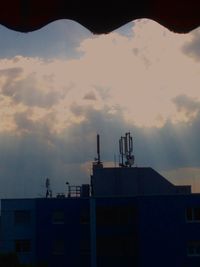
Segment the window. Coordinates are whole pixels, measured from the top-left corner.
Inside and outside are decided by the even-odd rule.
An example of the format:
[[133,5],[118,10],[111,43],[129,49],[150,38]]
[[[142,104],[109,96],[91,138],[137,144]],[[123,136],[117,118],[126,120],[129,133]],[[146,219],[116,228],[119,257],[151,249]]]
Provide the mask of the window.
[[80,254],[83,255],[89,255],[90,253],[90,237],[86,238],[88,239],[81,239],[80,244]]
[[15,240],[15,251],[18,253],[25,253],[30,252],[31,248],[31,244],[30,240]]
[[53,243],[53,254],[58,255],[63,255],[64,253],[64,240],[62,239],[56,239],[58,240],[54,240]]
[[105,256],[126,257],[133,255],[134,251],[133,237],[131,235],[129,236],[107,236],[101,237],[103,236],[97,236],[97,255],[100,256]]
[[128,206],[105,206],[100,206],[102,207],[97,207],[96,212],[96,214],[97,224],[102,225],[126,225],[130,223],[134,222],[136,213],[134,207]]
[[195,207],[193,208],[187,208],[186,211],[186,220],[189,222],[200,222],[200,207]]
[[189,243],[188,241],[187,254],[189,256],[199,256],[200,258],[200,241],[190,241]]
[[15,225],[26,225],[30,224],[31,218],[31,214],[29,210],[17,210],[15,211],[14,212],[14,221]]
[[64,211],[60,210],[57,210],[53,212],[52,217],[52,222],[55,224],[64,224]]
[[89,207],[84,207],[81,209],[80,216],[80,223],[83,224],[89,224],[90,220],[90,211]]
[[82,239],[80,241],[80,258],[81,266],[90,266],[90,252],[91,254],[90,247],[90,238],[88,235],[88,238]]

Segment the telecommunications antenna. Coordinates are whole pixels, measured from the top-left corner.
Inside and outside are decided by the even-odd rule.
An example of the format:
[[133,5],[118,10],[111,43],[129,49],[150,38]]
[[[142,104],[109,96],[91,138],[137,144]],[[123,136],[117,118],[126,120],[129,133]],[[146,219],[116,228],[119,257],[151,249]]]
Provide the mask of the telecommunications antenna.
[[52,197],[52,191],[50,187],[50,179],[48,178],[47,177],[45,182],[46,190],[46,198],[51,197]]
[[126,134],[125,132],[125,136],[121,136],[121,138],[119,140],[119,147],[120,159],[119,166],[124,167],[132,167],[134,165],[135,159],[134,155],[132,154],[133,152],[133,139],[130,133],[131,132],[127,132]]

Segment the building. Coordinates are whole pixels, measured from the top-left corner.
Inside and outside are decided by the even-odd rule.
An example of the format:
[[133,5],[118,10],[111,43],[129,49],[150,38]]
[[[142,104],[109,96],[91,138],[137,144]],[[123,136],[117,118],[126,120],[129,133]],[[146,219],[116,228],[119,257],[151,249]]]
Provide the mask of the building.
[[[90,235],[88,218],[89,220],[89,198],[85,199],[81,198],[49,198],[27,199],[12,199],[2,200],[2,222],[1,251],[6,252],[16,252],[19,256],[21,262],[25,264],[32,263],[39,265],[56,266],[62,267],[69,263],[69,266],[89,266],[90,259],[86,254],[85,244],[89,242],[88,238]],[[84,261],[85,265],[81,263]]]
[[[1,201],[2,208],[0,249],[4,252],[16,252],[22,263],[31,263],[37,266],[60,267],[68,266],[73,267],[132,267],[144,267],[148,266],[161,267],[195,267],[200,266],[200,194],[191,194],[191,186],[175,186],[151,168],[142,168],[127,166],[112,168],[104,168],[98,152],[98,159],[93,165],[93,174],[91,178],[91,194],[87,184],[80,187],[69,187],[68,196],[60,195],[56,197],[29,199],[5,199]],[[133,159],[129,153],[127,159]],[[130,161],[126,160],[128,166]]]

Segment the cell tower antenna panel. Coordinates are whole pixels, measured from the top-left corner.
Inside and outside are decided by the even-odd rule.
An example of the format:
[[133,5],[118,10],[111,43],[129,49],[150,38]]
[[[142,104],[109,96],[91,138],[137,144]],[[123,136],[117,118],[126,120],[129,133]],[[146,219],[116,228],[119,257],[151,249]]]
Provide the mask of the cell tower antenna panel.
[[133,139],[130,135],[130,141],[129,145],[130,147],[130,151],[133,152]]
[[119,166],[124,166],[124,137],[121,136],[120,140],[119,138],[119,155],[120,153],[119,158]]
[[125,139],[125,155],[129,154],[128,153],[128,133],[126,133],[125,136],[124,141]]
[[122,136],[119,141],[119,150],[121,158],[121,162],[119,164],[120,166],[125,167],[131,167],[134,163],[134,155],[132,155],[133,149],[133,140],[131,134],[130,136],[130,132],[126,132],[125,135],[126,136]]
[[122,139],[119,139],[119,153],[122,154]]

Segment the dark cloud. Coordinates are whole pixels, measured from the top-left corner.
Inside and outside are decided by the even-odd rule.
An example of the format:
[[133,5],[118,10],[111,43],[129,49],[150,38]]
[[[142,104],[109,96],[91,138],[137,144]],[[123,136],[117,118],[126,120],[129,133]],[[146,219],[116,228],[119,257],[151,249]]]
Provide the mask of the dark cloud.
[[42,137],[47,140],[48,140],[49,133],[52,131],[52,126],[55,122],[56,124],[56,117],[54,113],[50,112],[40,120],[34,120],[31,118],[32,114],[32,110],[30,109],[29,109],[24,112],[16,113],[14,117],[14,121],[16,125],[18,133],[24,134],[26,133],[33,134],[36,136]]
[[195,113],[200,110],[200,104],[197,100],[186,95],[179,95],[172,99],[172,100],[176,106],[178,112],[182,112],[189,118],[195,114],[193,113]]
[[110,94],[110,90],[109,88],[96,85],[94,87],[96,91],[97,91],[99,95],[102,99],[102,100],[106,100],[110,98],[111,97]]
[[[20,74],[24,71],[20,68],[12,68],[10,69],[0,70],[0,75],[6,77],[6,81],[2,87],[0,92],[4,95],[8,96],[16,103],[22,103],[28,106],[33,107],[33,106],[40,107],[48,108],[55,104],[59,101],[61,97],[61,93],[54,90],[48,91],[46,92],[39,87],[36,75],[37,74],[33,73],[29,74],[28,76],[24,78],[20,78]],[[43,77],[46,78],[48,77]]]
[[2,76],[6,76],[8,80],[7,81],[8,83],[19,76],[23,71],[23,69],[19,67],[15,67],[13,68],[1,69],[0,72],[0,77]]
[[95,93],[93,91],[89,91],[91,92],[86,93],[83,98],[85,100],[89,100],[96,101],[97,99]]
[[77,103],[72,103],[70,107],[70,111],[76,116],[82,116],[84,112],[84,107],[80,105],[75,104]]
[[200,59],[200,29],[198,29],[194,30],[191,34],[192,34],[192,40],[184,45],[182,49],[183,52],[188,55],[192,57],[196,60],[199,61]]
[[[118,139],[128,131],[133,134],[134,148],[134,152],[137,166],[150,166],[158,170],[168,170],[186,167],[200,167],[200,145],[199,141],[200,123],[200,112],[188,123],[184,123],[173,124],[170,120],[161,128],[140,128],[126,122],[121,109],[116,109],[114,114],[107,106],[101,110],[97,110],[90,106],[79,106],[77,105],[73,107],[75,113],[84,118],[80,123],[75,123],[58,133],[52,131],[52,126],[56,121],[55,115],[51,113],[40,119],[36,120],[31,119],[31,109],[23,113],[16,114],[15,119],[17,127],[16,134],[0,133],[0,194],[8,194],[2,196],[37,196],[38,192],[44,192],[44,180],[46,176],[52,180],[54,193],[60,191],[67,180],[74,184],[89,182],[89,176],[82,170],[81,165],[87,162],[92,162],[96,154],[96,134],[99,133],[101,138],[101,157],[103,161],[114,161],[114,157],[118,162]],[[59,185],[62,185],[60,190]],[[179,98],[178,103],[181,102]]]
[[[186,122],[182,122],[174,124],[169,119],[162,128],[153,127],[147,128],[137,127],[125,121],[122,110],[117,110],[114,114],[110,112],[108,107],[101,111],[98,111],[90,107],[76,107],[79,115],[85,118],[80,124],[76,124],[67,131],[70,132],[70,136],[77,136],[77,140],[73,143],[75,148],[78,143],[80,147],[80,151],[88,151],[88,161],[95,152],[94,148],[92,153],[91,148],[95,147],[94,142],[96,132],[100,133],[102,137],[102,147],[103,159],[110,161],[114,160],[114,154],[116,154],[118,159],[118,141],[121,135],[130,130],[133,133],[136,162],[139,166],[150,166],[160,170],[164,170],[185,167],[200,167],[200,156],[199,152],[200,148],[199,138],[200,124],[200,112],[199,107],[200,103],[185,96],[180,96],[175,100],[178,105],[190,112],[197,111],[196,116],[192,117],[190,121]],[[79,155],[81,161],[83,161],[87,153],[84,153],[84,156]],[[83,144],[79,144],[80,138],[83,138]]]
[[[68,180],[72,183],[77,184],[84,182],[89,182],[90,177],[83,172],[81,165],[88,161],[92,162],[96,154],[96,133],[99,132],[102,137],[102,155],[105,160],[113,158],[115,145],[115,138],[122,131],[119,128],[121,123],[120,119],[121,115],[117,116],[109,115],[107,109],[98,112],[90,107],[84,107],[81,112],[87,118],[79,124],[75,124],[65,129],[59,135],[53,131],[51,126],[55,123],[55,118],[50,114],[37,121],[31,119],[31,111],[15,114],[15,120],[17,127],[16,134],[0,133],[0,147],[1,151],[0,158],[0,195],[4,197],[8,196],[12,197],[17,196],[21,197],[28,196],[36,196],[41,190],[41,181],[46,177],[50,177],[54,182],[54,192],[58,190],[58,183],[65,185],[65,181]],[[113,130],[114,136],[110,139],[109,137]]]

